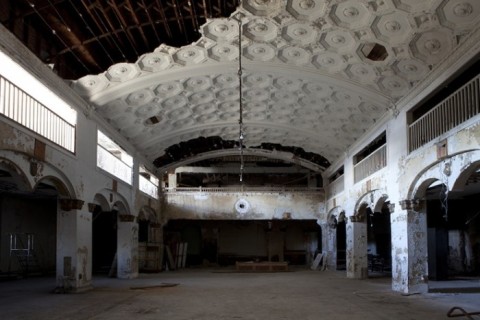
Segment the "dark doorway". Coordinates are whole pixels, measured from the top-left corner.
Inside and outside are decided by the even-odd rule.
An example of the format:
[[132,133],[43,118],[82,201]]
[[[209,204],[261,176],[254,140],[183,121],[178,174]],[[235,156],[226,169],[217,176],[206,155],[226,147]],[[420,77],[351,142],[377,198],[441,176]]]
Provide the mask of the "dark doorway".
[[315,220],[175,220],[168,222],[164,230],[165,242],[174,256],[178,243],[188,243],[186,266],[233,266],[236,262],[255,261],[287,261],[291,265],[309,265],[317,252],[321,252],[321,230]]
[[391,235],[390,212],[386,202],[380,212],[374,212],[369,208],[366,209],[367,222],[368,260],[368,272],[370,277],[391,276]]
[[117,211],[102,211],[99,209],[94,211],[93,215],[92,232],[92,272],[95,274],[109,274],[117,249]]
[[336,234],[337,256],[337,270],[346,270],[346,223],[344,219],[343,219],[337,223]]

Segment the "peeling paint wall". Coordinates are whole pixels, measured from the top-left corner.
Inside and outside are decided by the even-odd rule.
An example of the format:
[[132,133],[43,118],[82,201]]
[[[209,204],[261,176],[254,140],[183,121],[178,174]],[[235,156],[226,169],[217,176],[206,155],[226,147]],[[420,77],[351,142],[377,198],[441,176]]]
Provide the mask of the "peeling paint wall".
[[279,193],[257,193],[253,192],[233,193],[178,193],[166,193],[166,204],[164,208],[164,216],[168,219],[228,219],[232,220],[239,219],[317,219],[324,214],[324,197],[322,193],[293,193],[289,192]]

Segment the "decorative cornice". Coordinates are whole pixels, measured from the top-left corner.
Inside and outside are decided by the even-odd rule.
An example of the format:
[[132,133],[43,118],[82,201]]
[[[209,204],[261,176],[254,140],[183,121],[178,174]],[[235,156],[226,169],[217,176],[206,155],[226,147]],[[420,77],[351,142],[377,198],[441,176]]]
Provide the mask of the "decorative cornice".
[[395,210],[395,203],[388,203],[387,206],[389,210],[390,213],[393,213]]
[[60,199],[59,201],[61,210],[66,211],[77,210],[81,210],[83,206],[84,202],[83,200],[75,199]]
[[350,221],[355,223],[356,222],[361,222],[359,223],[365,222],[364,216],[362,215],[354,215],[349,217]]
[[423,204],[423,201],[419,199],[407,199],[399,201],[400,207],[401,205],[402,210],[409,210],[418,211],[422,208]]
[[93,203],[88,203],[88,211],[92,213],[98,208],[101,207],[97,204]]
[[121,223],[122,222],[131,222],[135,221],[135,216],[127,214],[120,214],[122,215],[118,215],[118,217]]

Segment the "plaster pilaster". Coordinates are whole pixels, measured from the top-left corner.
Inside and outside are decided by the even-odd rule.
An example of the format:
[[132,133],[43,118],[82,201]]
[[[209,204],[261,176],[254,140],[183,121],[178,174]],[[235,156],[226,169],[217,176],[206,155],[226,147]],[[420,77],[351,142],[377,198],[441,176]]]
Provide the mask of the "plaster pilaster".
[[368,277],[367,241],[367,224],[363,221],[359,221],[355,216],[351,216],[347,223],[346,231],[347,243],[346,253],[347,267],[347,278],[356,279],[364,279]]
[[[123,279],[129,279],[138,277],[138,224],[134,220],[132,215],[125,215],[126,217],[119,216],[117,244],[117,277]],[[132,218],[125,218],[130,217]]]

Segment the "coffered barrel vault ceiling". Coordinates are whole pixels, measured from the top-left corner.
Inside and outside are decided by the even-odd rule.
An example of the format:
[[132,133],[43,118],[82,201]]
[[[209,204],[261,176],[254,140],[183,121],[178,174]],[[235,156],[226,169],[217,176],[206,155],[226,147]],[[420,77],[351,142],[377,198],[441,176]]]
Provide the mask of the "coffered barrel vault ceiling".
[[242,28],[241,48],[242,48],[245,143],[248,148],[266,143],[292,146],[323,156],[330,162],[334,161],[381,118],[390,115],[396,103],[414,89],[441,62],[449,56],[475,31],[480,20],[480,0],[245,0],[228,18],[209,19],[199,29],[201,36],[199,40],[189,45],[177,47],[161,44],[151,52],[141,55],[135,63],[115,63],[104,72],[85,76],[73,82],[71,87],[93,104],[96,111],[129,140],[151,161],[163,156],[169,146],[201,137],[219,136],[224,140],[238,140],[239,100],[238,58],[239,54],[239,20]]

